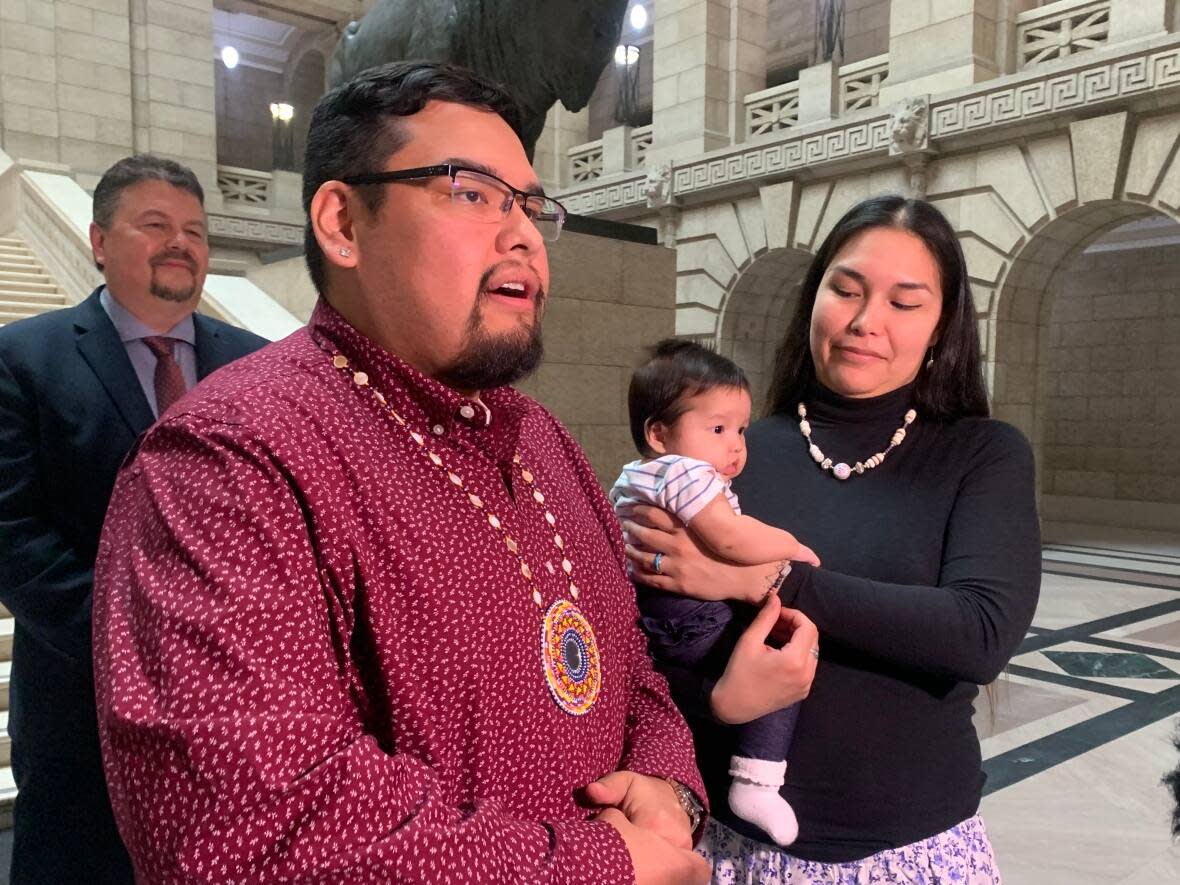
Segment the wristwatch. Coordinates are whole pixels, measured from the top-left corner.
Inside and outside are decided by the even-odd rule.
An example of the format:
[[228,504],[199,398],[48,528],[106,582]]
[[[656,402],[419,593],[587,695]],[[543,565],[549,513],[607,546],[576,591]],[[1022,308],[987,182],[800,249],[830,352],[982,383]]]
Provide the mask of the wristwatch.
[[690,789],[672,778],[665,778],[666,782],[671,786],[675,793],[682,809],[689,818],[694,844],[704,815],[704,808]]

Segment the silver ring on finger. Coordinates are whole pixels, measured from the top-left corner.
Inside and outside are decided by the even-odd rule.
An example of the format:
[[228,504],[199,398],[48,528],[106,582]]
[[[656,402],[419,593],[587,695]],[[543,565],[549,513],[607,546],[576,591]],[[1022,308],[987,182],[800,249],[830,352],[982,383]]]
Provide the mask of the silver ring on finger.
[[654,557],[652,568],[656,574],[662,574],[661,567],[661,561],[664,557],[664,553],[656,553]]

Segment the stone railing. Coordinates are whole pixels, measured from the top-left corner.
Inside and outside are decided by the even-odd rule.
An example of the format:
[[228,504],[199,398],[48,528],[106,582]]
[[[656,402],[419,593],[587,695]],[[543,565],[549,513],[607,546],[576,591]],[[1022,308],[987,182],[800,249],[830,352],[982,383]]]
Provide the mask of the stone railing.
[[242,206],[262,208],[270,208],[273,174],[267,172],[230,166],[217,165],[217,183],[226,206]]
[[1064,58],[1076,53],[1100,47],[1107,42],[1110,30],[1111,0],[1060,0],[1054,3],[1022,13],[1017,17],[1017,59],[1019,69]]
[[889,54],[884,54],[842,66],[839,71],[840,93],[840,106],[843,113],[877,106],[879,93],[882,82],[888,75],[889,65]]
[[570,170],[570,179],[574,184],[594,181],[602,177],[603,171],[603,148],[602,139],[573,147],[569,150]]
[[799,117],[800,97],[798,80],[746,95],[744,100],[745,108],[746,134],[748,138],[770,134],[793,127],[798,123]]
[[68,166],[61,171],[27,171],[20,176],[18,202],[19,209],[17,229],[29,247],[40,259],[70,303],[79,303],[103,280],[101,272],[95,267],[86,229],[79,218],[62,211],[60,203],[81,211],[86,196],[69,175]]
[[[1166,101],[1180,105],[1180,34],[1148,41],[1125,41],[1102,52],[1075,54],[1056,64],[1034,66],[1022,72],[981,82],[969,88],[929,97],[925,130],[930,149],[974,133],[1019,130],[1065,126],[1081,112],[1092,115],[1127,107],[1129,103],[1155,107]],[[851,164],[891,163],[896,125],[890,113],[902,106],[879,106],[839,117],[777,130],[765,136],[672,163],[670,195],[681,207],[708,201],[718,194],[755,193],[770,180],[783,180],[800,173],[820,176]],[[623,220],[651,216],[650,187],[642,170],[567,188],[557,195],[571,212]]]
[[644,168],[647,154],[653,143],[653,128],[651,124],[631,130],[632,163],[634,168],[639,169]]
[[266,171],[217,165],[217,181],[222,200],[222,211],[213,208],[209,212],[209,232],[214,239],[235,241],[247,248],[300,245],[303,241],[302,178],[298,173],[282,170]]

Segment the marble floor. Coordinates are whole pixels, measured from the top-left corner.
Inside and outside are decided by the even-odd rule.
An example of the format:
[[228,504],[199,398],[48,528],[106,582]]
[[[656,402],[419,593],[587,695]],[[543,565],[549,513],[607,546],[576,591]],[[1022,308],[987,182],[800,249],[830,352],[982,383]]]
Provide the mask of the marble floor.
[[1007,885],[1162,885],[1180,882],[1180,845],[1170,837],[1171,799],[1160,778],[1180,761],[1171,741],[1180,731],[1180,536],[1076,526],[1047,526],[1041,600],[1030,633],[988,698],[982,695],[976,715],[988,778],[983,811]]

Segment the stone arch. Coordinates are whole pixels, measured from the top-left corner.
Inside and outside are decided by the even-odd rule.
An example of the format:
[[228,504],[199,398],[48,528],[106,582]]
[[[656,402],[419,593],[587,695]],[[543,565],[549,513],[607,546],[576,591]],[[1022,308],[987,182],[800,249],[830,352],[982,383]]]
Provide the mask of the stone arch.
[[1085,251],[1090,244],[1106,232],[1135,220],[1160,214],[1150,206],[1124,201],[1103,201],[1074,208],[1037,229],[1016,253],[1010,267],[1002,276],[991,328],[993,345],[988,355],[989,385],[995,415],[1021,428],[1039,450],[1044,440],[1044,401],[1046,389],[1044,352],[1060,274]]
[[928,168],[928,198],[946,213],[958,233],[971,273],[995,415],[1020,427],[1030,438],[1043,469],[1046,443],[1047,361],[1049,326],[1060,278],[1095,239],[1111,229],[1152,214],[1175,219],[1180,202],[1180,166],[1175,160],[1180,141],[1180,115],[1173,111],[1137,118],[1125,111],[1074,122],[1060,132],[933,160]]
[[[1167,379],[1158,372],[1155,336],[1130,341],[1124,328],[1137,322],[1157,325],[1158,296],[1121,268],[1127,264],[1106,251],[1090,253],[1089,247],[1113,230],[1125,231],[1135,222],[1167,219],[1176,224],[1176,214],[1151,203],[1126,199],[1082,204],[1038,229],[1022,246],[1002,279],[991,328],[994,337],[989,362],[994,414],[1019,426],[1031,439],[1036,454],[1043,513],[1047,522],[1100,522],[1112,526],[1173,527],[1180,503],[1180,471],[1173,466],[1180,451],[1173,434],[1153,439],[1163,428],[1149,388],[1164,394]],[[1151,250],[1138,253],[1137,261],[1153,260]],[[1172,507],[1170,513],[1146,501],[1164,502]]]
[[842,215],[854,205],[874,194],[905,192],[906,174],[902,168],[888,168],[812,182],[785,181],[762,186],[756,196],[684,211],[677,236],[677,334],[707,341],[740,364],[750,376],[756,412],[762,408],[776,351],[791,316],[799,286],[816,249]]
[[730,287],[722,304],[716,343],[719,352],[737,362],[746,372],[750,380],[755,414],[760,413],[770,381],[777,348],[785,332],[798,300],[799,287],[812,257],[811,253],[799,249],[784,248],[766,251],[755,257],[743,267]]
[[677,262],[677,334],[720,341],[723,331],[722,316],[730,293],[754,260],[779,249],[810,255],[842,214],[853,205],[873,193],[899,192],[904,190],[904,171],[893,168],[816,182],[803,183],[786,181],[761,186],[757,195],[683,210],[676,236]]

